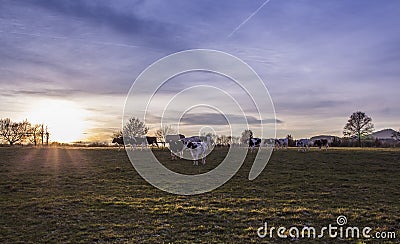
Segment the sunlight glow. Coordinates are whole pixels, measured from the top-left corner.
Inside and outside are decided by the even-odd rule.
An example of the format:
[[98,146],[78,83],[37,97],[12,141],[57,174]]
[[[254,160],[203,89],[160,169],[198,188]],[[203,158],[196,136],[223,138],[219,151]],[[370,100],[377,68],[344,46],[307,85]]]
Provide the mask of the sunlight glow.
[[71,142],[84,139],[85,137],[84,132],[88,127],[88,123],[85,119],[85,111],[73,102],[62,100],[43,100],[32,105],[28,118],[31,123],[39,124],[43,123],[48,126],[50,134],[50,141],[67,142]]

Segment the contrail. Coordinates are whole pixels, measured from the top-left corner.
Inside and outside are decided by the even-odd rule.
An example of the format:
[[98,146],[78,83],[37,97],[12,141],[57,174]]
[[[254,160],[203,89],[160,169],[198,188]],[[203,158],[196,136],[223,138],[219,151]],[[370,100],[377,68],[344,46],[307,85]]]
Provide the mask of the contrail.
[[236,32],[245,24],[255,15],[259,12],[259,10],[265,6],[270,0],[267,0],[258,8],[247,18],[232,31],[227,37],[228,38],[229,38]]

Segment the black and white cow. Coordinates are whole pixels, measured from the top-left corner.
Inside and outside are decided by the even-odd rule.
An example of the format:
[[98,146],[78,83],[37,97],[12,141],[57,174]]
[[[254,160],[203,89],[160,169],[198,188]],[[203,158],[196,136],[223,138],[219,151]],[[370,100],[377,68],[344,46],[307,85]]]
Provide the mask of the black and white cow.
[[206,142],[200,142],[192,141],[188,141],[186,145],[185,143],[185,147],[189,149],[193,160],[194,161],[194,165],[198,165],[198,160],[201,159],[202,159],[202,164],[204,165],[206,162],[206,152],[208,147]]
[[299,152],[300,150],[304,152],[309,150],[310,144],[311,146],[311,141],[308,139],[300,139],[296,141],[296,146],[298,149]]
[[145,137],[130,137],[129,139],[130,143],[128,143],[132,146],[132,150],[136,149],[136,147],[140,146],[142,151],[146,146],[147,142],[147,141]]
[[175,135],[167,135],[165,136],[165,140],[168,144],[171,141],[177,141],[181,139],[185,138],[185,136],[181,134],[177,134]]
[[157,145],[155,146],[159,147],[157,140],[157,137],[150,137],[146,136],[147,145],[153,145],[151,146]]
[[214,146],[214,142],[211,136],[201,136],[198,138],[202,141],[207,143],[208,147],[212,147]]
[[183,150],[184,146],[182,141],[178,140],[179,141],[170,141],[169,143],[169,147],[171,154],[171,158],[172,160],[180,158],[184,157],[183,156]]
[[120,150],[121,146],[123,146],[125,150],[125,145],[124,140],[122,136],[114,138],[113,139],[112,143],[115,144],[115,142],[118,146],[118,151]]
[[328,150],[329,146],[329,143],[327,139],[319,139],[314,141],[314,146],[317,146],[321,151],[322,147],[325,147],[325,150]]
[[276,144],[275,141],[275,139],[273,138],[269,138],[267,139],[262,139],[261,143],[261,147],[274,148]]
[[113,139],[112,143],[117,143],[118,147],[118,151],[120,151],[122,145],[124,148],[125,149],[128,144],[129,146],[130,144],[132,151],[135,144],[136,146],[136,139],[132,137],[125,137],[122,136],[114,138]]
[[189,137],[180,139],[184,144],[185,145],[189,143],[190,142],[202,142],[199,136],[193,136]]
[[260,147],[261,143],[262,140],[259,138],[251,138],[249,141],[249,145],[251,153],[252,152],[254,151],[256,147]]
[[183,142],[180,140],[186,137],[185,136],[181,134],[176,134],[178,135],[166,135],[165,138],[165,142],[169,144],[169,148],[171,153],[171,158],[172,160],[177,159],[177,157],[183,158],[183,148],[184,150]]
[[288,138],[283,138],[279,139],[276,139],[275,142],[275,149],[278,150],[282,148],[288,149],[286,148],[288,148],[288,144],[289,142]]

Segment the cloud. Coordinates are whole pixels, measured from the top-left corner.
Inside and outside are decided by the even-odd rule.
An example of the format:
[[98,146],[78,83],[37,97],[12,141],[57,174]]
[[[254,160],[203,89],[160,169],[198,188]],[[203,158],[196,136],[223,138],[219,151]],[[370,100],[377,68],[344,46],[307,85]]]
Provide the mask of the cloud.
[[[112,110],[122,110],[123,100],[135,78],[150,64],[168,54],[190,48],[209,48],[225,51],[241,58],[253,67],[264,80],[273,100],[280,119],[276,122],[288,132],[295,130],[305,135],[315,131],[332,131],[343,126],[341,120],[354,110],[361,109],[371,113],[375,122],[388,127],[399,120],[400,103],[398,95],[400,69],[398,16],[399,2],[343,1],[330,2],[300,1],[271,1],[229,39],[225,37],[265,1],[214,1],[210,0],[176,1],[136,1],[132,0],[100,1],[67,1],[59,0],[2,1],[0,8],[0,67],[1,103],[6,105],[0,111],[7,116],[41,97],[74,98],[91,96],[93,107],[114,103],[114,96],[123,98],[113,108],[103,107],[98,111],[102,126],[108,127],[104,114]],[[233,90],[223,78],[203,74],[199,77],[189,75],[176,78],[161,89],[160,94],[170,95],[195,84],[213,84],[227,91]],[[221,124],[225,123],[224,119],[208,113],[190,115],[183,121],[189,125],[206,121],[210,123]],[[235,93],[245,109],[252,104],[239,93]],[[248,117],[251,124],[261,123],[255,117]],[[103,94],[113,95],[113,99],[105,101]],[[212,94],[202,94],[208,98],[213,99]],[[14,101],[17,96],[19,107]],[[357,18],[353,15],[357,8]]]
[[[137,35],[144,34],[162,34],[174,28],[167,23],[161,23],[153,19],[153,20],[141,18],[132,11],[128,13],[124,12],[122,8],[117,8],[112,2],[96,1],[69,1],[47,0],[36,0],[32,1],[27,1],[27,3],[33,4],[42,8],[71,17],[75,17],[89,21],[93,24],[101,26],[104,25],[119,31],[124,34],[133,34]],[[140,1],[133,1],[134,5],[138,4],[140,8]]]
[[[181,123],[185,124],[186,125],[227,125],[228,123],[227,119],[222,115],[221,114],[211,113],[197,113],[195,114],[190,114],[186,115],[181,119]],[[267,124],[274,123],[274,121],[277,123],[282,123],[284,122],[278,119],[274,120],[275,119],[268,119],[260,120],[255,117],[251,116],[246,117],[248,124],[260,124],[262,123]],[[239,115],[237,115],[227,114],[226,117],[230,119],[229,123],[233,124],[242,123],[243,119],[243,117]]]
[[67,89],[43,89],[41,90],[17,90],[10,92],[9,93],[9,94],[13,94],[17,96],[22,95],[34,96],[45,97],[61,97],[65,98],[67,96],[76,95],[83,92],[81,90]]

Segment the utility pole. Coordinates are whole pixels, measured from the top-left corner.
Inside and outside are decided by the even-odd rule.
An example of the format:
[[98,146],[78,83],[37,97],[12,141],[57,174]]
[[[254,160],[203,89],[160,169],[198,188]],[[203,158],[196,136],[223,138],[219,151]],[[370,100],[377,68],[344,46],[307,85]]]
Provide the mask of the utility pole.
[[42,141],[41,139],[42,143],[42,147],[44,143],[44,125],[42,122],[41,129],[41,137]]
[[48,126],[46,126],[46,145],[48,146],[49,141],[49,137]]

